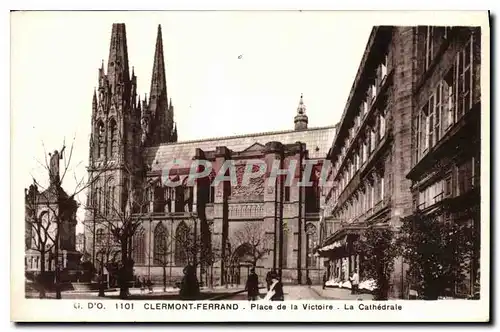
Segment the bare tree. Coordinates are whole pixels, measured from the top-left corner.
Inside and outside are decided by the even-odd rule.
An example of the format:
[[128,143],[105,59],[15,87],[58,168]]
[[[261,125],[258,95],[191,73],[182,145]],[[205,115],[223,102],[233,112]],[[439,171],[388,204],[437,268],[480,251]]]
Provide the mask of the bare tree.
[[51,222],[49,212],[44,212],[40,213],[37,203],[39,194],[38,188],[34,183],[29,189],[25,191],[25,209],[26,231],[26,249],[38,252],[40,259],[40,275],[38,276],[38,280],[35,280],[40,292],[39,296],[42,298],[46,297],[45,288],[42,280],[46,270],[45,262],[48,254],[51,253],[54,246],[54,236],[56,225]]
[[[96,206],[92,203],[91,209],[95,215],[95,222],[97,229],[106,229],[111,236],[114,244],[118,247],[121,255],[120,267],[118,273],[118,281],[120,289],[120,298],[124,299],[128,297],[129,289],[129,283],[132,279],[133,275],[133,261],[132,257],[133,247],[133,239],[139,227],[150,214],[148,209],[149,201],[145,195],[149,186],[147,184],[140,188],[131,188],[125,194],[125,202],[121,202],[112,198],[106,190],[101,188],[93,192],[104,198],[104,206]],[[91,197],[90,202],[96,201]],[[108,186],[104,185],[101,187],[105,188]]]
[[[27,192],[26,203],[26,234],[31,233],[32,242],[31,249],[39,252],[41,260],[41,274],[45,273],[45,255],[52,252],[55,260],[55,276],[56,296],[57,300],[61,298],[60,282],[60,270],[61,266],[59,254],[61,241],[60,235],[62,226],[64,226],[64,222],[76,222],[76,213],[78,206],[76,199],[79,194],[90,186],[96,179],[92,177],[87,179],[85,177],[77,178],[74,173],[74,187],[68,192],[63,189],[63,184],[68,173],[72,171],[72,160],[74,148],[74,142],[73,140],[68,154],[65,154],[66,146],[64,142],[60,152],[56,150],[52,153],[48,153],[49,159],[46,152],[44,163],[40,162],[49,178],[49,185],[44,187],[41,183],[46,181],[40,181],[33,177],[33,184]],[[45,292],[42,284],[40,296],[45,296]],[[59,163],[63,160],[62,171]]]
[[252,264],[255,266],[259,260],[270,252],[262,223],[254,222],[246,222],[244,226],[235,233],[234,236],[236,247],[244,246],[245,254],[250,255],[252,259]]

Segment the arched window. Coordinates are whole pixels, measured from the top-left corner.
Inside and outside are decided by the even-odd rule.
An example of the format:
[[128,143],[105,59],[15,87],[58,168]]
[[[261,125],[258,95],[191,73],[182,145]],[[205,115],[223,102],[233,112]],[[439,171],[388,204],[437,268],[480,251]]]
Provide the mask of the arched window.
[[162,222],[160,222],[156,227],[154,231],[154,264],[163,266],[167,264],[169,259],[170,250],[167,239],[168,235],[167,231]]
[[107,181],[107,185],[105,189],[107,191],[104,193],[105,207],[105,212],[104,212],[106,216],[112,214],[116,207],[115,202],[115,189],[114,182],[113,178],[109,178]]
[[110,153],[111,157],[113,157],[117,155],[118,151],[118,133],[116,121],[113,118],[110,122],[109,127],[110,140],[111,146]]
[[103,122],[100,121],[98,124],[97,128],[98,134],[98,157],[100,158],[104,158],[105,156],[105,128]]
[[316,263],[316,259],[314,256],[314,250],[317,244],[317,232],[316,228],[317,227],[312,224],[307,224],[306,227],[306,234],[307,256],[307,266],[311,268],[311,267],[315,267]]
[[104,230],[101,228],[96,231],[96,245],[103,245],[104,239]]
[[132,257],[136,265],[141,265],[145,264],[145,253],[146,249],[145,240],[145,231],[144,229],[141,225],[136,231],[132,239]]
[[188,263],[189,253],[190,249],[192,246],[190,239],[190,231],[188,226],[182,221],[177,227],[175,237],[175,262],[177,266],[184,266]]

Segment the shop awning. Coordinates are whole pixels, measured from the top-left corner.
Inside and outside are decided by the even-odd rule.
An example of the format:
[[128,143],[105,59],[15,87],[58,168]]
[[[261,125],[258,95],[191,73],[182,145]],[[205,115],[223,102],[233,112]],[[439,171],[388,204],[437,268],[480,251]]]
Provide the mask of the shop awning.
[[332,243],[319,248],[318,249],[319,252],[323,252],[333,250],[333,249],[345,246],[347,237],[344,237],[343,239],[336,241]]

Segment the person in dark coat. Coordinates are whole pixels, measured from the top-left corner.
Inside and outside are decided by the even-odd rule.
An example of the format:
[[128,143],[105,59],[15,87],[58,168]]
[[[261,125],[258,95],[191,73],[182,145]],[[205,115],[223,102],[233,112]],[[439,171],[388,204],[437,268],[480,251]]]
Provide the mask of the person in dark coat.
[[266,275],[266,279],[267,289],[269,292],[270,288],[270,287],[272,283],[272,276],[277,273],[276,272],[273,268],[273,270],[270,270]]
[[196,270],[193,266],[189,265],[184,269],[184,276],[181,283],[181,287],[179,295],[180,295],[181,299],[186,300],[195,300],[199,298],[200,292],[199,285],[196,274]]
[[248,300],[250,301],[254,301],[258,299],[259,295],[259,286],[258,277],[256,273],[255,272],[255,268],[251,268],[250,273],[248,277],[245,289],[247,290],[248,294]]
[[323,278],[323,287],[321,288],[325,289],[326,288],[326,284],[328,277],[327,279],[327,275],[328,274],[324,273]]
[[281,281],[276,271],[273,272],[271,276],[272,281],[271,288],[272,286],[272,291],[274,291],[274,295],[271,297],[271,301],[284,301],[284,295],[283,286]]

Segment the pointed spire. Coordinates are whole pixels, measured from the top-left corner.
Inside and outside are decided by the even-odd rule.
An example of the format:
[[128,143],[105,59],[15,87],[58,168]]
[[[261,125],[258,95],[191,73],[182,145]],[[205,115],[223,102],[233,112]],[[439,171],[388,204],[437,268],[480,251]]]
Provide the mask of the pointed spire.
[[306,108],[303,101],[303,95],[301,92],[301,94],[298,107],[297,108],[297,112],[299,115],[304,114],[305,114]]
[[156,143],[161,143],[168,142],[170,137],[172,136],[172,127],[173,119],[170,113],[167,95],[167,89],[165,67],[163,48],[162,33],[161,25],[158,25],[157,36],[155,48],[154,59],[151,81],[149,104],[149,108],[152,124],[152,140]]
[[96,89],[94,88],[93,96],[92,105],[92,109],[95,111],[97,108],[97,100]]
[[177,131],[177,127],[175,122],[174,121],[173,129],[172,133],[171,142],[177,142],[178,138]]
[[165,101],[165,106],[166,108],[167,96],[167,83],[165,75],[165,62],[163,56],[163,41],[161,31],[161,25],[158,25],[158,32],[156,38],[156,42],[154,59],[153,64],[153,72],[151,76],[151,89],[149,98],[149,102],[152,112],[160,111],[161,103]]
[[303,101],[303,94],[301,94],[298,107],[297,108],[297,114],[294,119],[295,126],[295,130],[303,130],[307,129],[308,123],[308,118],[306,114],[305,115],[306,107]]
[[164,60],[163,47],[161,25],[158,25],[157,37],[155,49],[154,60],[152,75],[150,95],[150,103],[154,104],[159,103],[158,99],[162,97],[166,99],[167,93],[166,88],[165,65]]
[[129,81],[129,66],[127,44],[125,23],[114,23],[112,27],[112,32],[108,62],[108,66],[107,75],[112,89],[119,83]]

